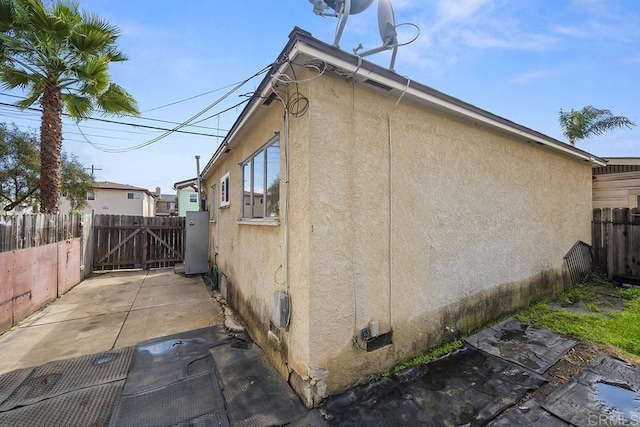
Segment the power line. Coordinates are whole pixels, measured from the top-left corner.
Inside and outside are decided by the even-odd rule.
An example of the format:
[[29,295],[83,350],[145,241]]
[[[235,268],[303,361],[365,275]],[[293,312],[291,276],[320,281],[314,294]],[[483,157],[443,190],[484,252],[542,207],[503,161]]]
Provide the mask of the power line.
[[[98,118],[90,117],[86,120],[90,120],[114,124],[130,126],[138,128],[150,129],[163,131],[167,132],[168,131],[174,133],[181,133],[201,136],[216,137],[225,137],[222,135],[201,133],[182,130],[164,128],[140,124],[130,123],[113,120]],[[3,106],[12,107],[17,109],[24,110],[17,106],[8,103],[0,102],[0,105]],[[27,107],[26,110],[40,112],[43,110],[32,107]],[[65,113],[61,114],[66,117],[72,117]]]
[[[125,114],[123,117],[128,117],[136,119],[145,120],[149,121],[177,125],[181,123],[172,121],[148,117]],[[207,126],[200,126],[191,124],[188,126],[199,128],[227,132],[229,129],[225,129]],[[11,94],[5,93],[0,92],[0,95],[6,96],[11,98],[24,99],[23,97]],[[13,107],[16,107],[13,103],[9,105]],[[18,108],[23,111],[19,106]],[[39,109],[34,111],[40,111]]]
[[[258,76],[267,72],[272,67],[272,63],[265,67],[251,76],[239,83],[217,100],[179,125],[172,129],[157,137],[143,143],[134,146],[113,150],[102,149],[94,145],[98,149],[105,152],[116,153],[122,153],[137,150],[150,145],[164,138],[177,131],[181,128],[189,125],[208,111],[223,101],[249,81]],[[85,138],[88,142],[93,145],[86,137]],[[78,126],[78,127],[82,134],[82,129]]]
[[[210,116],[197,122],[194,121],[223,101],[251,80],[260,75],[265,73],[271,68],[273,64],[269,64],[251,76],[242,81],[237,83],[233,88],[221,97],[185,121],[177,125],[172,129],[165,129],[144,125],[121,122],[105,119],[101,119],[90,117],[88,119],[107,123],[111,123],[158,130],[164,130],[164,133],[150,140],[130,147],[115,149],[109,149],[103,148],[89,140],[83,131],[78,122],[76,122],[76,126],[86,141],[95,148],[101,151],[111,153],[122,153],[140,149],[150,145],[174,133],[182,133],[219,138],[224,137],[221,135],[212,135],[179,130],[192,124],[199,123],[203,121],[219,115],[246,102],[246,100],[219,113]],[[0,102],[0,105],[12,107],[21,108],[11,104]],[[32,111],[38,111],[42,112],[42,110],[31,107],[25,109]],[[68,117],[68,114],[63,113],[61,114]]]
[[147,112],[156,110],[171,106],[191,100],[222,90],[227,88],[232,87],[242,82],[243,81],[239,81],[222,87],[217,89],[216,89],[193,96],[177,101],[173,102],[157,107],[152,108],[144,111],[145,113]]

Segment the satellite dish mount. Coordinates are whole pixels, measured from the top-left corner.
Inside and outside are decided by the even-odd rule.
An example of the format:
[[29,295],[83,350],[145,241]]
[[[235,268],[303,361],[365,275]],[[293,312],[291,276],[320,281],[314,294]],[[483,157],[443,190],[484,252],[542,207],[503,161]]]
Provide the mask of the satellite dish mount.
[[[414,24],[409,23],[396,25],[393,8],[390,0],[378,0],[378,23],[380,36],[382,41],[382,46],[361,52],[363,45],[361,44],[353,50],[354,54],[361,58],[388,50],[393,50],[389,70],[394,71],[398,48],[400,46],[397,36],[397,27],[403,25],[409,25],[414,27],[418,30],[418,34],[411,41],[402,44],[403,46],[411,43],[416,40],[420,32],[419,28]],[[320,16],[327,17],[337,17],[339,21],[333,45],[339,48],[339,43],[349,15],[361,13],[371,6],[374,0],[309,0],[314,6],[314,13]],[[330,7],[335,12],[326,12]]]
[[[314,8],[313,10],[315,14],[325,17],[335,17],[339,19],[338,27],[337,27],[333,45],[339,48],[339,43],[349,15],[354,15],[362,12],[372,5],[373,0],[309,0],[309,2],[313,4]],[[330,7],[335,12],[326,12]]]
[[396,28],[394,12],[390,0],[378,0],[378,21],[380,36],[383,44],[379,47],[358,53],[363,49],[363,45],[359,44],[353,51],[358,57],[363,57],[382,52],[386,50],[393,50],[389,69],[394,72],[394,70],[398,47],[397,33]]

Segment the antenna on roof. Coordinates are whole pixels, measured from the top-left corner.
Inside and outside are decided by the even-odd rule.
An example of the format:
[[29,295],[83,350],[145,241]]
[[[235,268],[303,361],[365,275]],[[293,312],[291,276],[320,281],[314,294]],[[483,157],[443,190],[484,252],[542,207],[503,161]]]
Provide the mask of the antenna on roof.
[[[415,24],[407,23],[396,25],[393,8],[390,0],[378,0],[378,23],[380,36],[382,41],[382,46],[359,53],[364,47],[360,44],[352,51],[361,58],[388,50],[393,50],[389,70],[394,71],[398,47],[409,44],[416,40],[420,33],[420,29]],[[339,48],[339,43],[349,15],[361,13],[371,6],[374,0],[309,0],[314,6],[314,13],[320,16],[327,17],[334,17],[339,18],[339,22],[336,32],[335,39],[333,45]],[[403,25],[414,26],[417,30],[417,34],[413,39],[408,42],[400,44],[397,38],[397,28]],[[329,8],[333,9],[336,12],[325,12]]]
[[377,48],[371,49],[361,53],[358,52],[363,49],[363,45],[359,44],[353,51],[358,56],[363,57],[378,53],[387,50],[393,50],[392,56],[389,68],[392,71],[394,71],[396,56],[397,56],[398,44],[396,27],[394,11],[390,0],[378,0],[378,23],[380,36],[383,44]]
[[[333,45],[339,48],[339,43],[349,15],[354,15],[362,12],[369,8],[373,2],[373,0],[309,0],[309,2],[313,4],[314,8],[313,10],[315,14],[325,17],[335,17],[339,19],[338,27],[337,27]],[[325,11],[329,8],[334,9],[333,13]]]

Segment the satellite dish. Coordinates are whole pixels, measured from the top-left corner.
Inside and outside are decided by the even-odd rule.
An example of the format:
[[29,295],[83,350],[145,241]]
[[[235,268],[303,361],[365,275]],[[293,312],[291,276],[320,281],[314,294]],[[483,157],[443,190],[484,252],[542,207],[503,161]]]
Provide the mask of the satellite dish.
[[[333,45],[339,48],[339,43],[349,15],[359,14],[369,8],[372,4],[374,0],[310,0],[308,1],[314,5],[314,11],[317,15],[335,17],[339,19],[339,21]],[[327,8],[333,9],[336,13],[329,13],[325,12]]]
[[[369,8],[372,4],[374,0],[351,0],[350,10],[349,14],[352,15],[358,14],[364,11]],[[337,12],[342,8],[346,0],[325,0],[326,4]]]
[[360,53],[357,52],[363,48],[362,44],[353,50],[356,55],[363,57],[384,51],[393,49],[392,57],[389,69],[393,71],[394,69],[398,46],[397,35],[394,11],[390,0],[378,0],[378,23],[380,36],[383,44],[380,47]]
[[383,45],[389,45],[397,44],[397,35],[394,11],[390,0],[378,0],[378,20],[379,30]]

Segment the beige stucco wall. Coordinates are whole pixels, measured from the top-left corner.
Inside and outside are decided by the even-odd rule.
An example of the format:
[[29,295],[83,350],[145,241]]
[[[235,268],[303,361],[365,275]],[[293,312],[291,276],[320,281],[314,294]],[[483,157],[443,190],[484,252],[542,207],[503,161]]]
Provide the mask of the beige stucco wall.
[[[311,217],[310,366],[327,370],[328,392],[340,391],[368,374],[375,374],[452,336],[446,331],[476,327],[482,322],[525,303],[519,297],[534,297],[529,290],[560,276],[563,257],[577,240],[590,241],[591,192],[591,165],[561,156],[487,129],[424,109],[404,100],[393,110],[396,100],[346,80],[326,76],[311,84],[309,120]],[[393,329],[393,345],[367,354],[353,344],[352,337],[372,320],[379,321],[381,334]]]
[[[287,378],[292,370],[306,375],[309,355],[308,301],[309,275],[308,223],[309,189],[308,179],[298,179],[290,185],[290,192],[294,205],[291,212],[290,241],[290,281],[288,291],[293,301],[290,328],[281,330],[278,337],[269,333],[272,310],[272,295],[279,290],[286,290],[285,233],[284,213],[286,186],[282,183],[285,172],[282,106],[276,102],[270,107],[260,107],[260,120],[238,136],[229,153],[224,153],[214,169],[205,177],[203,185],[210,191],[212,185],[216,185],[217,198],[220,198],[220,180],[228,171],[230,175],[230,203],[228,207],[220,207],[220,200],[216,200],[216,219],[210,223],[210,264],[216,252],[219,271],[227,278],[227,299],[246,322],[253,339],[263,348],[279,371]],[[280,192],[281,219],[276,222],[269,220],[240,220],[243,198],[242,170],[240,164],[273,139],[276,134],[280,134],[281,181]],[[306,133],[299,130],[305,128],[308,118],[302,118],[291,132],[294,149],[291,154],[292,162],[291,170],[297,177],[306,176],[309,162]]]
[[[95,200],[87,200],[88,206],[83,209],[82,214],[89,214],[93,211],[97,214],[130,215],[150,217],[155,215],[155,202],[152,196],[145,192],[134,190],[97,189],[95,193]],[[69,202],[66,198],[62,197],[59,209],[61,213],[68,213],[72,210]],[[127,193],[135,193],[140,194],[140,199],[127,199]]]
[[[530,301],[561,286],[562,258],[577,240],[590,241],[591,192],[591,166],[472,124],[418,106],[406,98],[394,109],[396,98],[328,74],[298,87],[310,100],[310,109],[301,118],[290,118],[290,170],[289,263],[292,312],[290,328],[281,331],[279,340],[269,333],[272,294],[285,279],[285,224],[283,210],[280,225],[251,225],[239,221],[242,186],[240,164],[277,133],[285,134],[281,104],[275,103],[269,108],[260,107],[260,113],[239,133],[205,180],[205,187],[220,186],[220,178],[229,171],[231,179],[231,207],[219,209],[210,233],[211,262],[216,251],[220,271],[230,280],[228,298],[247,322],[252,335],[309,405],[398,363]],[[368,353],[353,344],[353,336],[371,321],[378,321],[381,334],[393,330],[393,345]],[[281,137],[281,178],[284,174],[284,141]],[[281,185],[281,208],[285,203],[286,185]]]

